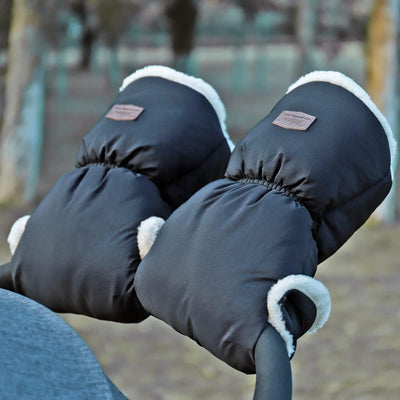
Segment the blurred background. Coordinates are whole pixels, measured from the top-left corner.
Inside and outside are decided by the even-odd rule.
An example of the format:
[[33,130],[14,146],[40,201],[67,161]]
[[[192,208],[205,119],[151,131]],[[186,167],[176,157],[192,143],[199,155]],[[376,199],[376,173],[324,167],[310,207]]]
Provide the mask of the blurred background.
[[[30,212],[63,173],[73,168],[79,143],[112,102],[124,77],[147,64],[164,64],[202,78],[213,85],[227,108],[227,127],[235,143],[267,113],[284,94],[288,86],[305,73],[318,69],[338,70],[349,76],[366,89],[388,119],[397,138],[399,129],[399,54],[400,0],[250,0],[172,0],[166,1],[110,0],[0,0],[0,260],[6,262],[10,258],[6,240],[9,229],[15,219]],[[400,213],[399,172],[389,198],[370,221],[335,255],[320,266],[317,277],[330,288],[333,304],[332,316],[325,327],[314,336],[302,339],[292,363],[294,375],[294,399],[400,399],[400,317],[398,312],[400,295]],[[130,399],[251,399],[255,378],[236,372],[184,337],[151,317],[140,325],[126,325],[96,321],[90,318],[64,315],[65,319],[78,331],[97,356],[105,371]]]

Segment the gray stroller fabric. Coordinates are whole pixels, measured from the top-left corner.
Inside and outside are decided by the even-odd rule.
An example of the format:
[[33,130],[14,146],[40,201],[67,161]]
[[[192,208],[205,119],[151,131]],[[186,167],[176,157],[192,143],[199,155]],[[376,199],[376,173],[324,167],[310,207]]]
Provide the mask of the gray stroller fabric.
[[44,400],[69,400],[73,399],[102,400],[122,400],[126,398],[113,384],[104,373],[96,358],[89,348],[77,333],[63,320],[50,310],[27,298],[0,288],[0,398],[10,400]]

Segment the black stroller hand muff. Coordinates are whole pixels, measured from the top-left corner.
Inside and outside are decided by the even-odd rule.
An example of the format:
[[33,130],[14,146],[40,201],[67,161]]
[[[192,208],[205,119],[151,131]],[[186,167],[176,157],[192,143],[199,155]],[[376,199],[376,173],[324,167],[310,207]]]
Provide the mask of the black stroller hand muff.
[[12,229],[9,238],[13,257],[8,268],[12,274],[12,285],[16,291],[56,311],[84,314],[97,318],[122,322],[138,322],[149,316],[137,299],[134,286],[135,274],[142,256],[147,252],[155,238],[146,226],[160,224],[169,214],[208,182],[223,176],[230,154],[231,143],[225,127],[225,109],[216,91],[204,81],[163,66],[150,66],[137,71],[125,79],[118,95],[109,109],[82,141],[77,155],[76,168],[62,176],[29,217],[21,218]]
[[339,72],[319,71],[306,75],[293,84],[268,115],[239,142],[230,156],[223,120],[223,107],[215,93],[208,85],[195,80],[184,83],[148,74],[146,68],[129,79],[114,104],[135,106],[110,110],[117,119],[131,113],[137,119],[129,122],[110,119],[106,114],[83,140],[78,154],[77,169],[63,176],[35,210],[31,218],[16,224],[11,233],[12,248],[16,250],[9,267],[15,289],[57,311],[82,313],[99,318],[129,322],[140,321],[150,314],[164,321],[179,332],[191,338],[236,370],[257,374],[255,399],[291,399],[290,359],[293,355],[299,338],[322,327],[329,317],[331,304],[328,290],[315,276],[318,264],[336,252],[382,202],[391,188],[396,146],[389,124],[363,89]]
[[[337,72],[314,72],[298,80],[267,116],[250,131],[236,146],[231,156],[224,178],[208,184],[177,209],[161,227],[154,245],[139,266],[135,281],[136,292],[141,303],[149,313],[166,322],[179,332],[190,337],[232,367],[246,373],[257,373],[257,398],[291,398],[290,389],[281,388],[271,373],[280,363],[288,382],[290,369],[284,361],[293,356],[297,341],[305,332],[314,332],[327,321],[330,311],[330,297],[327,288],[314,278],[318,264],[334,253],[365,221],[386,196],[391,189],[395,143],[388,123],[365,92],[349,78]],[[276,390],[277,397],[262,396]]]

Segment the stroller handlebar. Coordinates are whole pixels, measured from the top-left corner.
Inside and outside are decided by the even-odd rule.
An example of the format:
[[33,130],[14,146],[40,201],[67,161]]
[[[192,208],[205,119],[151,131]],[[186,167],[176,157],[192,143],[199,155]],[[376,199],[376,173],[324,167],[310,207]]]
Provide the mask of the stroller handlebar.
[[256,380],[256,385],[253,400],[292,400],[292,375],[290,361],[285,344],[278,332],[270,324],[264,331],[260,337],[255,348]]

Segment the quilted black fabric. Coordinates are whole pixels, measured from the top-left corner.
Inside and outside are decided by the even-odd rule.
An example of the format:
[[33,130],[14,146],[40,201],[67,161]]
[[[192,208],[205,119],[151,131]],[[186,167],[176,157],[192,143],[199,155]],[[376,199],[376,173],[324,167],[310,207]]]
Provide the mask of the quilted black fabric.
[[221,129],[221,124],[213,107],[203,95],[188,86],[160,77],[145,77],[133,82],[118,95],[113,104],[139,106],[145,109],[135,121],[121,121],[107,118],[106,113],[83,139],[77,157],[76,169],[62,176],[34,211],[26,227],[25,232],[12,259],[13,281],[16,291],[29,297],[57,312],[69,312],[83,314],[98,318],[123,322],[138,322],[149,316],[137,299],[133,284],[136,270],[140,260],[137,242],[137,229],[140,222],[151,216],[166,218],[173,210],[209,181],[223,176],[230,154],[229,147]]
[[[171,215],[162,228],[154,245],[140,265],[136,276],[135,285],[139,299],[148,312],[165,321],[178,331],[192,338],[230,366],[247,373],[255,373],[254,349],[261,334],[272,327],[268,323],[267,299],[270,288],[280,279],[292,274],[314,276],[318,264],[337,250],[383,200],[391,187],[390,160],[388,141],[383,128],[376,117],[364,103],[344,88],[325,82],[313,82],[301,86],[284,96],[271,112],[238,143],[231,157],[224,179],[212,182],[198,192]],[[287,293],[281,304],[287,327],[295,340],[310,328],[315,318],[315,307],[308,297],[295,291]],[[282,111],[304,112],[317,118],[306,131],[281,128],[273,123]]]

